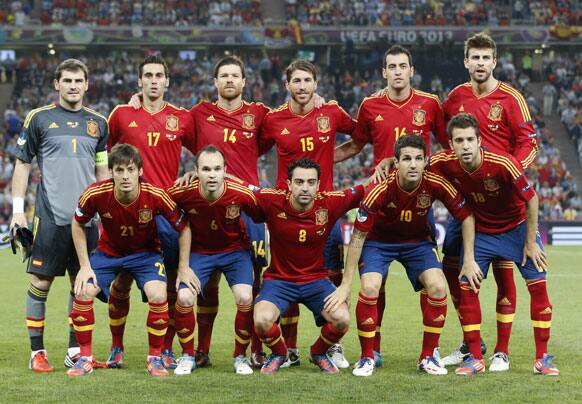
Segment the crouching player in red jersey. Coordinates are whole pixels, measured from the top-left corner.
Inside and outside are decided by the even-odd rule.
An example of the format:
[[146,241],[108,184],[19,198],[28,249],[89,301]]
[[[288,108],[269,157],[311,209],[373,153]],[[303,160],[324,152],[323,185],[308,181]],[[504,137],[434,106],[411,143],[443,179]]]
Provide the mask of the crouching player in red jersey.
[[[93,372],[92,333],[95,322],[93,299],[101,293],[106,301],[111,283],[120,271],[128,271],[148,298],[149,312],[147,319],[147,327],[149,342],[149,351],[147,359],[148,371],[152,376],[164,376],[168,374],[161,361],[161,350],[169,319],[166,286],[166,276],[157,235],[156,215],[163,215],[179,234],[180,253],[179,267],[188,266],[188,256],[191,240],[191,233],[184,214],[163,190],[140,180],[142,172],[142,161],[136,147],[121,143],[112,149],[108,163],[112,179],[92,184],[80,198],[72,224],[73,239],[80,263],[80,270],[75,281],[75,296],[71,317],[80,347],[81,359],[66,373],[71,376],[82,376]],[[103,228],[96,251],[89,257],[84,226],[96,213],[101,217]]]
[[356,376],[372,376],[375,366],[373,351],[378,314],[376,305],[383,279],[387,277],[388,269],[393,260],[399,261],[405,268],[409,279],[415,291],[420,291],[420,304],[424,327],[422,349],[418,363],[418,369],[432,375],[444,375],[448,372],[440,360],[438,344],[447,313],[446,283],[428,215],[435,198],[441,201],[462,224],[467,256],[466,265],[477,265],[471,258],[475,231],[474,219],[462,195],[443,177],[424,170],[426,144],[422,137],[411,135],[399,137],[394,149],[396,170],[391,172],[383,182],[370,185],[358,211],[353,237],[349,247],[344,282],[338,289],[337,295],[329,299],[330,310],[335,309],[336,305],[349,297],[353,275],[359,262],[361,285],[356,311],[358,334],[362,351],[361,358],[355,365],[352,373]]
[[209,281],[214,272],[219,271],[224,274],[232,290],[237,308],[234,326],[235,330],[234,369],[237,374],[245,375],[253,373],[250,361],[246,357],[246,351],[251,339],[252,326],[253,280],[253,267],[249,251],[250,244],[242,216],[243,211],[252,218],[257,218],[258,212],[257,199],[251,190],[237,181],[225,178],[226,166],[224,156],[220,150],[212,144],[200,149],[196,159],[197,180],[184,187],[172,187],[168,191],[181,208],[187,213],[193,230],[192,247],[190,257],[191,268],[182,267],[178,272],[179,287],[175,321],[180,342],[187,344],[175,370],[175,374],[189,374],[196,365],[193,340],[194,328],[193,306],[196,302],[196,297]]
[[535,374],[558,375],[559,371],[550,360],[554,357],[546,352],[550,333],[552,310],[546,287],[547,258],[537,232],[538,216],[538,197],[525,176],[521,164],[512,156],[506,153],[489,151],[481,147],[481,138],[478,122],[471,114],[461,113],[452,118],[447,126],[453,150],[436,154],[430,158],[431,169],[455,182],[458,188],[465,196],[476,218],[475,259],[480,269],[473,270],[468,266],[463,266],[459,277],[461,290],[459,308],[464,337],[469,349],[470,354],[456,371],[457,375],[471,375],[486,371],[480,348],[480,334],[481,312],[478,294],[481,280],[486,277],[490,263],[500,259],[514,261],[526,282],[531,299],[530,310],[534,333],[536,356],[533,370]]
[[326,353],[331,346],[338,343],[348,330],[350,318],[347,304],[343,302],[333,313],[324,309],[324,301],[335,289],[324,266],[323,255],[326,241],[336,221],[349,210],[357,206],[363,194],[363,185],[342,191],[318,193],[320,174],[320,166],[311,160],[305,159],[293,162],[288,168],[288,182],[289,191],[269,189],[264,189],[256,193],[265,221],[270,229],[271,261],[263,276],[263,283],[254,307],[254,322],[257,335],[273,351],[261,369],[261,373],[270,374],[276,372],[287,359],[288,351],[279,326],[276,322],[292,303],[302,303],[312,311],[317,325],[322,327],[320,336],[311,347],[311,360],[325,373],[338,373],[338,368]]

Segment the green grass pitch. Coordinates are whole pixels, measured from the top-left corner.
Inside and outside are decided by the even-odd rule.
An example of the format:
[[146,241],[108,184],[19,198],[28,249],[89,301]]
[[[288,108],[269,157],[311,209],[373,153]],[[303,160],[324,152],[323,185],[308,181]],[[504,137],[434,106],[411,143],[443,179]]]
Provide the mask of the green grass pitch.
[[[24,266],[7,250],[0,251],[0,271],[2,282],[0,298],[0,402],[233,402],[237,403],[278,402],[382,402],[391,401],[414,402],[582,402],[582,357],[578,345],[582,340],[582,294],[579,289],[582,282],[582,248],[547,247],[550,260],[549,291],[554,310],[550,351],[557,356],[556,363],[562,373],[557,379],[532,375],[534,347],[529,311],[529,295],[517,271],[518,305],[510,346],[511,370],[501,374],[484,374],[469,378],[458,377],[452,372],[442,378],[418,373],[415,366],[421,343],[422,328],[417,295],[413,292],[402,268],[398,264],[392,267],[387,289],[387,309],[382,330],[385,367],[377,370],[373,376],[365,379],[353,377],[349,369],[333,376],[324,375],[308,362],[305,355],[318,333],[308,310],[303,307],[299,328],[299,341],[303,364],[296,368],[283,370],[274,376],[264,376],[257,373],[250,376],[238,376],[233,373],[232,363],[234,303],[225,282],[221,286],[221,307],[215,326],[211,351],[213,368],[195,370],[192,375],[154,379],[145,373],[147,338],[145,328],[146,305],[139,302],[136,290],[132,291],[132,306],[126,329],[126,368],[119,370],[97,370],[87,377],[73,379],[66,376],[63,362],[67,341],[66,297],[68,282],[62,278],[57,279],[49,295],[45,341],[50,358],[57,370],[50,374],[34,374],[28,369],[29,345],[25,324],[25,295],[28,285],[28,276],[24,272]],[[495,344],[495,285],[492,277],[484,283],[481,297],[484,321],[482,329],[490,354]],[[94,352],[97,359],[104,360],[108,352],[110,339],[107,323],[106,305],[96,302],[97,323],[94,334]],[[441,352],[444,356],[454,348],[461,339],[461,332],[454,310],[449,302],[447,323],[441,339]],[[352,328],[344,339],[346,355],[352,364],[358,358],[359,348],[353,320]],[[355,283],[352,301],[354,305],[359,282]],[[175,340],[175,350],[180,351]]]

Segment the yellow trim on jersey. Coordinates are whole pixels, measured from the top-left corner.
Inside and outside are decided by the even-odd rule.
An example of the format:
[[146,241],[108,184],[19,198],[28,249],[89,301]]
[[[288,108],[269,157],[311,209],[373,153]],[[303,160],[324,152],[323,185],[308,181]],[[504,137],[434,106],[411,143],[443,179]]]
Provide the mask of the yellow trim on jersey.
[[285,103],[281,105],[280,106],[270,110],[267,114],[267,115],[282,111],[288,108],[288,103]]
[[507,168],[507,169],[512,175],[516,179],[522,175],[518,169],[508,158],[492,154],[488,152],[484,152],[483,156],[485,161],[487,161],[502,165]]
[[127,315],[123,317],[118,319],[109,318],[109,322],[110,326],[119,326],[125,324],[127,319]]
[[442,327],[436,327],[424,326],[424,332],[437,334],[441,334],[443,329]]
[[513,96],[517,102],[521,111],[523,119],[523,122],[528,122],[532,120],[527,104],[522,94],[521,94],[515,89],[511,87],[505,83],[502,83],[499,88],[503,91]]
[[514,319],[515,315],[516,314],[508,314],[496,313],[496,319],[498,322],[505,323],[512,323]]
[[109,122],[114,113],[119,109],[123,107],[132,107],[128,104],[121,104],[116,106],[115,106],[113,110],[110,113],[107,119],[108,126],[109,126]]
[[452,198],[455,198],[457,194],[456,190],[448,180],[441,176],[431,172],[425,171],[425,177],[427,180],[442,186],[449,194]]
[[95,162],[96,166],[103,166],[108,164],[108,153],[105,149],[104,151],[98,152],[96,153],[95,158]]
[[536,147],[533,148],[530,153],[525,159],[520,162],[524,168],[524,169],[528,167],[535,159],[537,154],[537,144]]
[[89,112],[101,118],[106,121],[107,121],[107,118],[95,110],[92,109],[88,107],[82,107],[88,112]]
[[169,196],[165,191],[159,188],[154,187],[150,187],[149,184],[142,184],[142,190],[160,197],[167,206],[172,210],[176,209],[176,204]]
[[440,101],[440,98],[435,94],[429,93],[416,89],[414,89],[414,93],[417,95],[422,96],[426,98],[434,99],[438,104],[442,103]]
[[23,126],[26,129],[28,129],[30,122],[34,116],[36,114],[41,111],[52,109],[57,107],[56,106],[55,104],[50,104],[45,106],[34,109],[29,112],[25,119]]
[[481,325],[479,324],[470,324],[468,325],[462,325],[462,328],[464,332],[479,331]]
[[229,188],[244,194],[251,197],[255,203],[255,204],[259,204],[253,192],[249,189],[245,187],[233,182],[229,182]]
[[437,154],[430,156],[430,162],[431,164],[435,162],[444,161],[458,160],[458,159],[455,154],[441,153],[437,153]]
[[538,321],[532,320],[532,323],[533,327],[540,328],[551,328],[551,321]]
[[378,197],[380,193],[387,189],[388,185],[394,181],[396,177],[393,171],[386,179],[375,187],[373,189],[363,201],[363,205],[370,206],[375,202]]
[[263,188],[265,189],[261,189],[260,192],[262,194],[268,194],[283,195],[287,193],[287,191],[274,189],[272,188]]
[[87,199],[93,195],[112,191],[113,189],[113,183],[107,182],[109,183],[102,184],[98,186],[88,188],[85,192],[80,198],[79,203],[82,206],[86,205],[85,204]]

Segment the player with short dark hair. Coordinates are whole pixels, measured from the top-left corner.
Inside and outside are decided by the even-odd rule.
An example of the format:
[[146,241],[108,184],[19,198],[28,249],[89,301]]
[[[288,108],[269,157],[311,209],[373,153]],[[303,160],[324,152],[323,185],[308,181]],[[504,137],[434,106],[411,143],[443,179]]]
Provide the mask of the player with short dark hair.
[[530,310],[536,349],[536,360],[534,364],[534,374],[558,375],[559,371],[551,361],[553,356],[548,354],[547,348],[550,332],[552,309],[546,286],[547,257],[543,249],[537,227],[538,221],[538,197],[527,179],[519,162],[508,153],[494,152],[481,147],[481,136],[477,120],[469,114],[461,113],[450,119],[449,128],[453,150],[433,155],[430,160],[431,169],[454,182],[471,207],[476,219],[476,231],[474,256],[479,268],[474,268],[464,265],[458,277],[460,281],[460,300],[458,307],[464,338],[468,346],[469,355],[455,372],[460,375],[471,375],[485,371],[480,345],[481,312],[478,293],[481,281],[486,278],[490,263],[496,260],[507,260],[515,263],[525,280],[531,299]]
[[[112,148],[109,169],[112,179],[90,185],[80,198],[72,224],[73,239],[80,263],[80,268],[75,281],[75,298],[71,316],[81,351],[81,357],[67,373],[71,376],[82,376],[93,372],[92,332],[95,322],[93,299],[102,292],[104,301],[106,301],[110,285],[120,271],[126,271],[131,274],[147,297],[149,306],[147,325],[149,348],[147,360],[149,373],[153,376],[164,376],[168,375],[161,358],[162,345],[169,321],[166,287],[166,275],[157,234],[156,215],[162,215],[180,234],[180,267],[188,267],[188,257],[191,241],[191,233],[184,214],[164,190],[141,180],[142,164],[138,150],[133,145],[119,144]],[[92,220],[96,213],[100,215],[103,230],[96,251],[89,257],[84,224]]]
[[[181,152],[183,147],[195,153],[196,149],[193,120],[187,110],[175,106],[165,101],[164,96],[170,82],[167,64],[160,55],[149,55],[138,66],[138,85],[141,89],[142,105],[137,111],[129,105],[118,105],[111,113],[108,120],[109,132],[108,148],[120,143],[131,144],[138,148],[144,161],[144,179],[153,185],[165,189],[172,186],[178,176]],[[123,339],[126,321],[129,310],[130,298],[129,293],[132,281],[128,273],[121,273],[113,284],[109,299],[109,319],[112,338],[111,351],[106,363],[110,367],[119,367],[123,365],[124,348]],[[164,262],[168,276],[168,301],[170,319],[174,317],[176,298],[174,283],[178,261],[178,234],[162,216],[156,216],[156,222],[164,258]],[[177,366],[172,347],[175,329],[171,321],[165,337],[162,355],[165,366],[172,369]]]
[[[267,150],[277,144],[278,169],[276,187],[282,189],[286,187],[288,170],[292,162],[301,159],[310,159],[321,165],[321,191],[333,191],[333,153],[337,131],[351,135],[355,127],[355,122],[346,111],[334,101],[330,101],[319,108],[315,107],[315,94],[317,87],[317,68],[311,62],[304,60],[294,60],[286,69],[286,87],[290,95],[289,101],[266,115],[263,126],[263,148]],[[299,304],[292,304],[282,318],[283,335],[290,350],[289,361],[283,366],[298,365],[300,361],[297,348],[297,325],[299,317]],[[331,264],[335,268],[330,268],[334,282],[341,282],[343,263],[343,256],[340,261]],[[350,366],[343,354],[342,346],[334,346],[335,353],[332,358],[342,367]],[[327,257],[337,251],[337,244],[333,245],[330,240],[325,251]],[[335,223],[335,233],[341,232],[340,223]],[[344,240],[336,240],[343,245]]]
[[474,219],[461,194],[443,177],[425,170],[425,143],[422,137],[408,134],[398,139],[394,148],[396,170],[392,171],[383,182],[369,185],[358,212],[353,235],[348,251],[344,281],[334,296],[329,299],[330,310],[334,309],[337,303],[349,299],[353,274],[359,268],[361,283],[356,312],[359,339],[362,350],[361,358],[356,364],[353,371],[354,376],[371,376],[375,368],[374,347],[378,313],[377,308],[378,295],[391,263],[395,259],[402,264],[415,291],[420,291],[420,304],[424,328],[422,349],[418,362],[418,369],[432,375],[448,374],[438,354],[438,342],[446,317],[446,283],[428,215],[433,202],[438,198],[454,216],[463,222],[463,232],[467,254],[466,265],[476,265],[472,257],[474,231]]
[[265,220],[269,227],[271,235],[271,261],[263,276],[263,283],[255,304],[254,321],[256,331],[263,342],[272,349],[272,353],[261,369],[261,373],[270,374],[278,371],[287,360],[288,350],[276,320],[292,303],[303,303],[313,312],[317,325],[322,326],[321,335],[311,347],[310,352],[311,360],[325,373],[338,373],[338,368],[326,352],[334,344],[338,344],[348,330],[349,322],[349,312],[345,301],[338,305],[338,309],[333,312],[324,309],[324,301],[335,289],[324,267],[323,256],[326,241],[336,220],[358,204],[363,194],[363,186],[335,192],[318,192],[320,181],[316,162],[309,160],[298,160],[290,164],[287,190],[264,189],[256,194]]
[[[77,199],[86,187],[95,181],[107,178],[107,128],[106,119],[95,111],[83,106],[84,95],[88,88],[88,70],[85,64],[75,59],[67,59],[59,64],[55,72],[53,85],[59,96],[59,102],[30,111],[25,120],[22,132],[17,142],[16,161],[12,181],[13,213],[10,228],[29,226],[24,213],[24,203],[32,161],[36,157],[41,174],[37,192],[34,223],[34,240],[27,270],[31,275],[31,281],[26,300],[26,320],[32,351],[29,367],[36,372],[50,372],[55,368],[48,362],[43,338],[45,323],[46,302],[50,288],[55,276],[64,276],[68,271],[71,282],[71,290],[79,265],[71,234],[71,222]],[[78,357],[79,351],[74,330],[70,327],[69,348],[65,357],[65,364],[70,367]],[[88,222],[87,226],[89,251],[94,248],[98,237],[97,225]],[[72,302],[72,292],[69,301],[69,313]]]
[[[411,54],[407,49],[399,45],[393,45],[384,54],[382,74],[388,83],[386,89],[363,100],[358,111],[356,129],[350,141],[335,148],[334,162],[340,162],[354,156],[369,142],[373,145],[375,176],[378,181],[385,179],[394,161],[394,145],[401,136],[412,134],[422,137],[425,141],[427,155],[430,151],[431,133],[443,147],[448,148],[448,140],[445,129],[442,106],[437,95],[426,93],[411,87],[410,81],[414,71]],[[382,366],[381,343],[381,327],[386,301],[385,288],[381,287],[377,302],[378,318],[374,349],[375,363],[377,367]]]
[[182,313],[192,310],[198,294],[205,286],[214,272],[219,271],[224,274],[233,293],[237,309],[235,317],[235,347],[233,355],[234,369],[237,374],[244,375],[253,373],[250,361],[246,357],[246,350],[250,342],[252,329],[253,279],[253,267],[249,251],[250,247],[242,212],[256,218],[257,200],[250,189],[239,181],[225,179],[226,165],[223,153],[215,145],[207,145],[199,151],[196,158],[197,180],[185,187],[172,187],[168,191],[182,209],[187,212],[193,232],[190,260],[191,268],[178,273],[179,287],[175,322],[180,341],[188,342],[188,346],[175,371],[176,374],[189,374],[196,366],[193,341],[194,318],[183,318]]
[[[496,79],[493,74],[497,61],[497,51],[495,42],[488,34],[478,33],[468,38],[465,43],[464,52],[464,64],[470,76],[470,81],[458,86],[451,91],[443,105],[446,122],[450,121],[455,115],[464,112],[472,114],[479,125],[483,146],[494,152],[510,153],[526,169],[535,159],[537,148],[537,135],[526,101],[520,92],[506,83]],[[504,371],[509,369],[508,347],[516,304],[516,290],[513,274],[513,265],[511,261],[497,260],[492,264],[497,286],[496,312],[497,320],[497,341],[491,361],[490,371]],[[457,278],[459,272],[460,224],[451,218],[448,225],[443,250],[443,267],[449,286],[453,302],[458,309],[460,289]],[[466,345],[462,344],[443,360],[448,365],[460,364],[467,353]]]

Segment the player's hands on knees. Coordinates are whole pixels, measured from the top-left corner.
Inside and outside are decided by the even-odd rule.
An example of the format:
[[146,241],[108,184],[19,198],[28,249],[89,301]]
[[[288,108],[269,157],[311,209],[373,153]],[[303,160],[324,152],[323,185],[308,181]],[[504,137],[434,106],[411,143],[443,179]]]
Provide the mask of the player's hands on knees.
[[314,106],[315,108],[319,108],[323,106],[325,103],[325,98],[316,93],[315,93],[313,97],[314,102]]
[[196,297],[201,291],[201,286],[200,282],[198,278],[190,267],[183,267],[178,269],[178,272],[176,282],[176,290],[179,290],[180,282],[187,286],[187,287]]
[[26,217],[24,213],[14,213],[10,224],[10,229],[13,233],[14,231],[15,225],[17,225],[24,228],[28,227],[28,223]]
[[548,264],[547,261],[547,256],[543,250],[535,243],[530,244],[526,243],[524,247],[523,257],[521,266],[524,266],[528,258],[530,258],[534,264],[535,267],[538,272],[546,272]]
[[185,186],[189,184],[197,178],[197,175],[195,171],[188,171],[190,172],[186,172],[183,176],[179,178],[174,182],[174,186],[181,187],[181,186]]
[[325,310],[331,313],[335,312],[343,303],[348,303],[349,300],[351,287],[346,286],[348,285],[341,284],[334,292],[327,296],[324,300],[324,310]]
[[140,92],[135,94],[134,93],[128,103],[134,110],[137,110],[141,108],[142,106],[142,100]]
[[98,288],[96,277],[94,271],[89,267],[81,267],[76,277],[74,285],[74,290],[75,296],[83,296],[87,295],[87,291],[90,279],[94,286]]
[[464,260],[464,262],[458,279],[460,280],[464,277],[467,278],[474,292],[477,293],[478,291],[478,287],[483,278],[483,274],[480,268],[477,263],[473,260]]
[[380,161],[376,167],[374,173],[371,178],[374,183],[378,183],[384,181],[388,175],[395,159],[388,157]]

